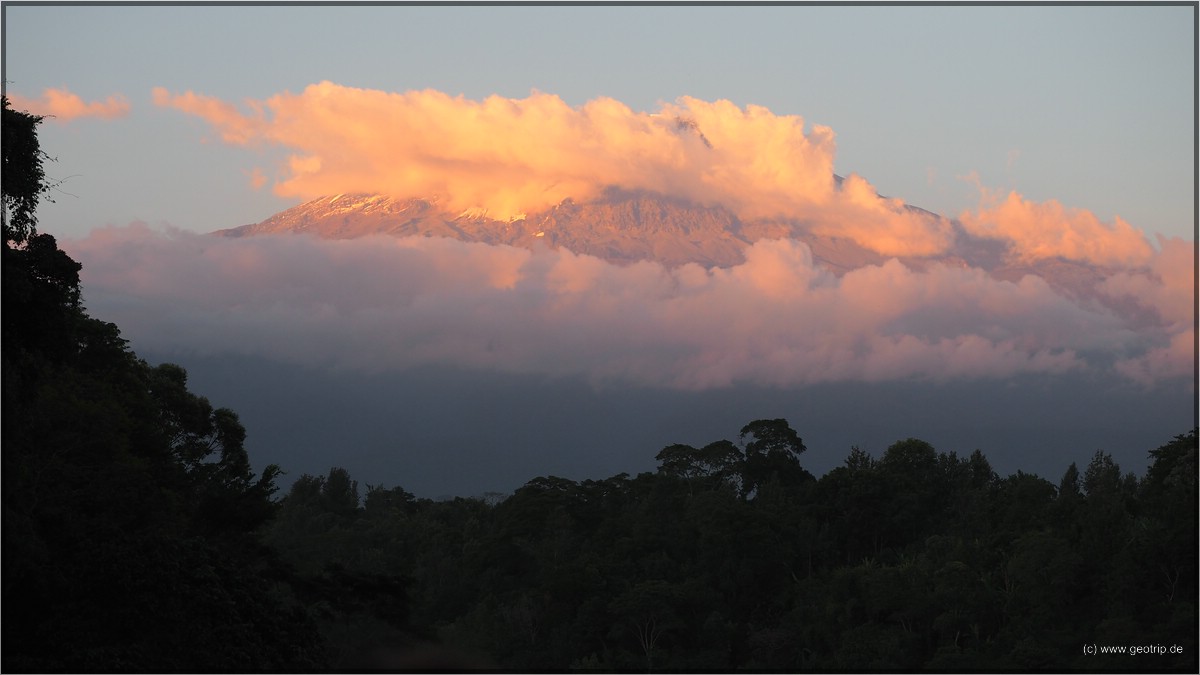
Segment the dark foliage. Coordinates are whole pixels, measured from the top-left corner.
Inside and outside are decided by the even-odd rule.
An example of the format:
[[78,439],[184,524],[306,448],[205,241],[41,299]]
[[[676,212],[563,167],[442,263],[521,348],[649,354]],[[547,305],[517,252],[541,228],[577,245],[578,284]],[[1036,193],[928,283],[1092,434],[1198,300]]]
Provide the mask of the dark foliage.
[[[1152,464],[1144,479],[1122,473],[1109,456],[1099,452],[1082,473],[1069,469],[1061,487],[1027,473],[999,478],[979,450],[960,458],[914,438],[895,443],[877,460],[855,447],[843,466],[816,480],[796,464],[800,439],[782,419],[752,422],[740,445],[722,440],[700,449],[675,444],[662,450],[658,472],[578,482],[552,476],[535,478],[500,503],[475,498],[438,502],[415,498],[400,489],[370,488],[361,508],[345,510],[345,486],[354,485],[342,469],[298,481],[264,534],[294,565],[333,566],[359,574],[395,572],[411,580],[407,619],[441,644],[459,668],[490,664],[509,671],[858,672],[887,671],[1117,671],[1193,672],[1196,667],[1196,431],[1150,452]],[[1162,648],[1163,654],[1085,655],[1087,645]],[[779,456],[776,470],[764,473],[749,458]]]
[[40,200],[52,187],[46,180],[43,163],[49,157],[41,150],[36,128],[44,118],[13,110],[6,96],[0,100],[2,111],[2,120],[3,190],[3,231],[5,240],[22,244],[36,233],[36,209]]
[[4,152],[3,341],[2,455],[3,505],[3,667],[4,671],[134,672],[322,670],[326,662],[320,637],[305,605],[289,599],[286,589],[293,576],[275,554],[260,544],[255,531],[273,515],[276,466],[254,476],[243,444],[246,433],[235,414],[187,391],[185,371],[174,365],[150,366],[130,351],[115,326],[89,317],[80,304],[79,265],[58,248],[53,237],[35,232],[32,211],[44,183],[35,132],[38,118],[12,112],[4,101]]

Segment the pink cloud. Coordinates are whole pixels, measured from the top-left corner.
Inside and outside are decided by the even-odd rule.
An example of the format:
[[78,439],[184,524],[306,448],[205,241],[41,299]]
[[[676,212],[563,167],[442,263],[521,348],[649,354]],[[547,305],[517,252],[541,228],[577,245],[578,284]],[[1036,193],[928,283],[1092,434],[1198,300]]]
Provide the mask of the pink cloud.
[[1115,366],[1117,371],[1147,387],[1152,387],[1155,383],[1164,379],[1190,377],[1195,375],[1195,349],[1197,337],[1194,328],[1189,328],[1170,336],[1167,344],[1153,349],[1144,355],[1118,362]]
[[245,145],[255,139],[261,128],[261,114],[253,117],[245,117],[232,105],[213,97],[199,95],[189,92],[173,96],[166,88],[156,87],[152,91],[152,98],[155,105],[162,107],[169,107],[200,117],[220,130],[222,140],[230,144]]
[[45,116],[55,121],[62,123],[81,118],[92,117],[103,119],[113,119],[127,115],[131,106],[123,95],[112,95],[103,101],[86,102],[79,96],[65,89],[46,88],[40,99],[30,99],[17,94],[8,94],[13,109],[26,111],[35,115]]
[[[391,371],[429,365],[448,365],[504,372],[583,377],[592,381],[697,390],[742,383],[788,386],[834,381],[947,380],[1008,377],[1019,374],[1114,370],[1142,383],[1178,376],[1189,359],[1187,330],[1149,327],[1101,305],[1060,296],[1037,276],[1001,282],[979,269],[934,265],[917,272],[893,260],[836,275],[814,263],[807,246],[794,240],[762,240],[753,245],[740,266],[706,269],[692,263],[670,269],[652,261],[623,266],[563,250],[532,250],[435,238],[324,240],[301,236],[232,239],[131,227],[98,229],[83,239],[62,243],[84,266],[85,300],[93,314],[119,323],[136,346],[256,355],[315,366],[366,371]],[[1152,291],[1174,304],[1178,251],[1171,245],[1151,274],[1112,284],[1133,292]]]
[[1153,337],[1154,347],[1146,354],[1122,361],[1116,365],[1122,373],[1146,385],[1165,377],[1187,376],[1195,373],[1195,302],[1197,285],[1195,269],[1196,244],[1179,238],[1168,238],[1159,236],[1160,251],[1151,259],[1148,269],[1121,271],[1106,279],[1099,288],[1102,292],[1112,297],[1128,299],[1152,311],[1159,318],[1157,323],[1146,327],[1144,331]]
[[816,215],[816,222],[810,229],[818,235],[849,238],[868,249],[886,256],[931,256],[944,252],[953,244],[954,236],[951,224],[943,219],[935,219],[907,210],[902,200],[881,198],[868,181],[852,173],[842,183],[840,207],[825,210]]
[[262,169],[258,167],[256,167],[247,173],[250,185],[254,190],[258,190],[265,186],[268,181],[268,179]]
[[1143,233],[1118,217],[1110,224],[1103,223],[1092,213],[1083,209],[1070,209],[1053,200],[1041,203],[1030,202],[1015,192],[1010,192],[1003,200],[994,192],[983,189],[982,204],[976,211],[961,214],[960,219],[967,231],[975,236],[1008,242],[1012,254],[1019,260],[1026,261],[1057,257],[1108,266],[1135,267],[1148,263],[1153,255],[1153,249]]

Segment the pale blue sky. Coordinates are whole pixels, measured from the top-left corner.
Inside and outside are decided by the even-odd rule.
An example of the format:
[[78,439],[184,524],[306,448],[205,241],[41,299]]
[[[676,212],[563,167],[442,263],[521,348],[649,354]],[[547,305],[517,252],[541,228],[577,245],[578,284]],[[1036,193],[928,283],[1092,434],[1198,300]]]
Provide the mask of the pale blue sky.
[[107,223],[123,225],[136,219],[203,232],[258,221],[294,203],[250,188],[246,172],[265,163],[256,151],[220,145],[202,120],[151,104],[151,89],[189,90],[235,102],[301,89],[319,81],[390,91],[430,88],[478,100],[493,94],[521,99],[536,89],[577,105],[599,96],[614,97],[639,112],[683,95],[757,105],[833,128],[838,137],[837,172],[862,174],[883,194],[952,216],[978,203],[977,189],[960,177],[976,171],[983,185],[1091,210],[1108,223],[1116,214],[1142,230],[1195,239],[1195,6],[751,7],[541,7],[277,6],[239,7],[5,6],[4,57],[8,91],[37,98],[45,87],[64,87],[90,101],[122,93],[133,106],[128,117],[107,121],[87,119],[43,125],[43,146],[58,162],[48,168],[66,191],[40,211],[41,230],[70,237]]

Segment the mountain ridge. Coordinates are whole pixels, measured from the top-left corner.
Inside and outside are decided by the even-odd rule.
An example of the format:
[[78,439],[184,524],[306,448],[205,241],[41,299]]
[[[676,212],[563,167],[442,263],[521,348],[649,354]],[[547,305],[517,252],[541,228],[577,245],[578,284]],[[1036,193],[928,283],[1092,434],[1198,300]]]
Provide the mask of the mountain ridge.
[[261,222],[212,232],[215,236],[236,237],[289,234],[308,234],[327,239],[351,239],[373,235],[445,237],[463,241],[532,249],[538,246],[562,248],[617,264],[654,261],[670,267],[693,263],[706,267],[730,267],[745,262],[745,251],[758,239],[793,239],[808,245],[815,262],[837,276],[870,265],[881,265],[893,257],[912,270],[925,270],[934,265],[981,269],[997,280],[1017,282],[1027,275],[1039,276],[1058,292],[1077,298],[1092,298],[1110,306],[1117,301],[1097,292],[1097,285],[1114,270],[1060,258],[1025,261],[1009,257],[1005,243],[970,235],[959,222],[906,203],[905,210],[924,218],[946,220],[952,229],[954,243],[947,252],[936,256],[887,256],[871,250],[849,238],[816,234],[801,221],[781,219],[744,220],[723,206],[703,205],[656,193],[610,188],[596,199],[585,201],[565,200],[548,209],[509,220],[493,219],[484,210],[468,210],[456,214],[441,207],[437,199],[397,198],[371,193],[345,193],[317,198],[272,215]]
[[[705,267],[728,267],[744,262],[744,251],[758,239],[793,238],[808,244],[816,259],[838,274],[868,264],[878,264],[888,259],[846,238],[819,236],[806,231],[800,223],[778,220],[744,221],[724,207],[700,205],[656,193],[610,189],[597,199],[584,202],[567,199],[549,209],[510,220],[493,219],[482,211],[468,211],[458,214],[440,208],[436,199],[398,199],[379,194],[347,193],[316,198],[272,215],[260,222],[216,231],[214,235],[230,237],[307,233],[326,239],[349,239],[378,234],[397,236],[438,236],[473,242],[531,248],[538,244],[625,264],[649,259],[671,267],[693,262]],[[930,212],[922,211],[927,217],[940,218]]]

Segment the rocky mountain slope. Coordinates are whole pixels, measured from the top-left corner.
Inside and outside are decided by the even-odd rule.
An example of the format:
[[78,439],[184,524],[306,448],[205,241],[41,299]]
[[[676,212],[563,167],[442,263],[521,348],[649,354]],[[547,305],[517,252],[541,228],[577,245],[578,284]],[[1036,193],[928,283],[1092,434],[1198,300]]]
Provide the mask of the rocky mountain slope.
[[544,212],[509,221],[495,220],[485,212],[449,213],[440,208],[435,200],[397,199],[380,195],[358,194],[321,197],[273,215],[262,222],[215,232],[220,236],[239,237],[272,234],[310,233],[323,238],[345,239],[377,234],[400,236],[437,236],[469,241],[531,248],[539,244],[589,255],[620,264],[650,259],[672,267],[692,261],[706,267],[736,265],[744,260],[743,251],[757,239],[788,237],[808,242],[818,260],[838,273],[867,264],[882,262],[883,258],[848,239],[814,236],[795,223],[758,221],[746,223],[725,208],[696,205],[659,195],[611,190],[598,200],[582,203],[569,199]]

